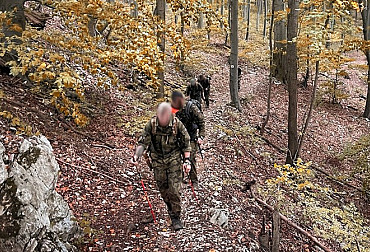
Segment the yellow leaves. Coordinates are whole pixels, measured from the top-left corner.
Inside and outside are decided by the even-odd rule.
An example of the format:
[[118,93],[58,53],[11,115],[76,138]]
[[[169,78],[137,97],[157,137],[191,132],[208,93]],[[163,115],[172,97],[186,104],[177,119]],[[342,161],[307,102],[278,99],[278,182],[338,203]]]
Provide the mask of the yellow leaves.
[[16,128],[17,129],[16,134],[25,134],[28,136],[34,135],[38,135],[41,133],[37,132],[39,131],[33,132],[33,128],[29,125],[21,121],[19,117],[13,116],[13,114],[11,112],[7,111],[0,111],[0,116],[4,118],[9,120],[11,126]]
[[46,67],[46,63],[45,62],[41,64],[40,65],[37,69],[37,71],[41,71],[45,69]]
[[19,24],[13,24],[10,26],[10,30],[12,30],[16,32],[22,33],[23,32],[23,28],[18,25]]

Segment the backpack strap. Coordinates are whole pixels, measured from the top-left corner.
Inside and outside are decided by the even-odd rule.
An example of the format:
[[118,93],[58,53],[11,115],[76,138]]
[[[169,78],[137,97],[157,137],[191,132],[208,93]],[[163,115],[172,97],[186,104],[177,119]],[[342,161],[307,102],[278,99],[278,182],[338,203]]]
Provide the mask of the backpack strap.
[[174,136],[177,137],[178,129],[178,125],[179,119],[176,117],[174,117],[173,122],[172,131]]
[[151,122],[152,130],[151,132],[153,136],[156,134],[157,124],[157,120],[156,116],[155,116],[151,118]]

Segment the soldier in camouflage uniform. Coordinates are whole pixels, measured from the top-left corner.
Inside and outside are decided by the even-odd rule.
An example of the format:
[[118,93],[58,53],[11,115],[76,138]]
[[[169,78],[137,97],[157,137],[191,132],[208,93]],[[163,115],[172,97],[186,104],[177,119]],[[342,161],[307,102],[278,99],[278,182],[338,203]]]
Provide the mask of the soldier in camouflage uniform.
[[202,86],[204,95],[204,100],[206,104],[206,108],[210,107],[209,106],[210,88],[210,82],[211,78],[202,74],[203,75],[199,75],[197,82]]
[[176,115],[184,125],[189,133],[191,146],[191,155],[190,159],[192,164],[192,167],[189,175],[194,187],[198,187],[198,180],[196,166],[196,154],[199,146],[204,139],[205,135],[205,126],[204,117],[200,109],[192,100],[185,102],[185,98],[183,94],[178,91],[174,91],[171,97],[172,101],[171,106],[177,110]]
[[173,228],[177,231],[183,227],[180,219],[181,209],[181,200],[180,196],[181,182],[183,178],[182,170],[188,174],[191,168],[190,157],[190,138],[182,122],[172,115],[170,103],[163,103],[158,106],[157,116],[152,118],[146,125],[138,142],[138,146],[131,163],[136,164],[146,149],[149,148],[152,162],[152,166],[154,170],[154,176],[159,190],[163,199],[167,206],[168,212],[172,221]]
[[191,79],[190,82],[190,83],[187,87],[185,94],[191,98],[189,99],[197,100],[201,105],[202,103],[202,99],[204,99],[204,92],[203,88],[195,79]]

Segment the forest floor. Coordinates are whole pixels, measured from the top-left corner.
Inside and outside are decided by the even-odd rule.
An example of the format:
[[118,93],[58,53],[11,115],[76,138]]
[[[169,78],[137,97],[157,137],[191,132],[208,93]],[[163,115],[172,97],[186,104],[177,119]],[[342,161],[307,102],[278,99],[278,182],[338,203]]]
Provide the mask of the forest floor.
[[[143,163],[139,166],[157,217],[158,223],[143,224],[150,212],[140,184],[140,178],[136,170],[129,166],[129,160],[133,153],[139,130],[155,112],[155,104],[149,90],[140,87],[137,91],[128,89],[122,93],[116,91],[88,90],[87,94],[90,99],[91,122],[86,128],[80,129],[74,126],[44,102],[45,98],[25,91],[20,81],[5,75],[0,77],[0,87],[8,101],[1,100],[1,109],[9,111],[49,138],[61,168],[57,191],[63,195],[86,233],[79,246],[85,251],[258,251],[258,235],[261,229],[262,219],[265,215],[270,226],[271,214],[241,189],[243,183],[255,179],[259,188],[266,180],[276,175],[273,163],[284,164],[286,154],[281,152],[287,144],[287,112],[288,96],[285,87],[277,82],[273,84],[271,117],[264,136],[272,145],[260,138],[256,128],[261,125],[266,112],[266,101],[268,81],[268,69],[243,59],[240,63],[243,71],[240,95],[242,106],[241,114],[229,106],[228,69],[228,49],[214,42],[204,50],[197,50],[191,55],[201,63],[194,75],[204,72],[212,74],[211,106],[205,112],[207,135],[204,147],[204,162],[198,157],[200,188],[196,191],[200,206],[195,200],[189,187],[184,185],[182,197],[184,229],[178,232],[172,232],[165,206],[156,189],[152,173]],[[313,163],[333,176],[350,175],[351,164],[337,160],[337,154],[342,152],[346,145],[359,139],[362,135],[370,133],[370,122],[360,117],[365,101],[360,97],[367,94],[362,77],[366,74],[360,69],[349,67],[350,79],[345,81],[345,90],[351,97],[338,106],[327,103],[324,96],[314,110],[302,151],[302,159]],[[313,251],[318,250],[310,240],[283,223],[281,251]],[[322,183],[346,192],[345,201],[354,201],[365,217],[370,218],[368,203],[361,193],[350,187],[342,187],[321,173],[317,173],[316,179]],[[14,154],[17,143],[23,136],[15,136],[15,130],[6,118],[0,118],[0,139],[6,146],[9,154]],[[312,87],[311,82],[308,88],[299,88],[299,122],[301,126],[310,101]],[[228,227],[222,228],[209,222],[212,208],[227,209],[229,213]],[[173,83],[181,79],[183,84],[187,77],[170,70],[174,67],[174,62],[168,62],[166,78]],[[358,65],[365,64],[365,59],[361,53],[352,52],[351,56],[356,58]],[[361,187],[359,181],[350,177],[345,181],[356,187]],[[339,248],[335,242],[321,241],[331,247]],[[323,83],[325,77],[319,77]]]

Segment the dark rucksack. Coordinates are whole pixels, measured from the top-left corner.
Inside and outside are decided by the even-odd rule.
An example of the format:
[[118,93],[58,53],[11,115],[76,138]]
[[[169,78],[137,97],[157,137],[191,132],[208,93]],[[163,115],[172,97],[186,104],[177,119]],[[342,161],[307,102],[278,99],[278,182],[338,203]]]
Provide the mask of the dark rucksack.
[[202,110],[201,105],[199,101],[194,99],[192,99],[188,101],[185,108],[185,113],[188,120],[191,119],[191,113],[190,115],[191,107],[194,103],[203,114]]

